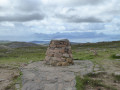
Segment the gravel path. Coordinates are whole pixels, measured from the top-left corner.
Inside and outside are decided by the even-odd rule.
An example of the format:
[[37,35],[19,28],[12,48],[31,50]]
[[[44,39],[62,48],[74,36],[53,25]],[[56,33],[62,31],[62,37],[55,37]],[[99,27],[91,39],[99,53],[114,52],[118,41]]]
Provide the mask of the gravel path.
[[51,66],[44,65],[43,61],[35,62],[28,65],[23,68],[22,69],[23,74],[22,79],[22,90],[76,90],[75,85],[76,85],[76,81],[75,78],[76,74],[79,74],[84,75],[93,71],[93,66],[94,66],[92,62],[85,60],[87,61],[74,61],[75,64],[70,66],[55,67]]

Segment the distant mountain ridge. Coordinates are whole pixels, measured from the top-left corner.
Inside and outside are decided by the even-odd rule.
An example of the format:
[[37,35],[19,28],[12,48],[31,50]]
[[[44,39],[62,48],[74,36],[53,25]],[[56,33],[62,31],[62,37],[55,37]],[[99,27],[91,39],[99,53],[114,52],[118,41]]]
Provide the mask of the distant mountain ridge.
[[30,43],[41,44],[49,44],[50,41],[30,41]]
[[[49,44],[51,42],[49,41],[30,41],[30,43],[39,44]],[[77,42],[71,42],[71,44],[77,44]]]

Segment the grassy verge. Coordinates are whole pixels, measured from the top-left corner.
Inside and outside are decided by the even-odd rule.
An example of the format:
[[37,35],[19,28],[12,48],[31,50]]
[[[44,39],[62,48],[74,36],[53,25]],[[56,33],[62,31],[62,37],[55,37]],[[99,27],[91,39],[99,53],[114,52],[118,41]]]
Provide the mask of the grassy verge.
[[0,64],[13,64],[13,63],[17,64],[22,63],[26,63],[30,61],[39,61],[44,59],[45,57],[46,47],[38,46],[34,47],[24,47],[12,49],[13,50],[0,49]]
[[[89,88],[94,88],[94,90],[98,89],[99,90],[105,89],[105,90],[118,90],[115,88],[111,86],[107,86],[107,85],[105,85],[102,81],[102,80],[96,80],[89,77],[87,76],[85,76],[81,78],[80,76],[76,76],[76,88],[77,88],[77,90],[86,90],[86,89],[89,90]],[[102,89],[101,88],[102,88]]]

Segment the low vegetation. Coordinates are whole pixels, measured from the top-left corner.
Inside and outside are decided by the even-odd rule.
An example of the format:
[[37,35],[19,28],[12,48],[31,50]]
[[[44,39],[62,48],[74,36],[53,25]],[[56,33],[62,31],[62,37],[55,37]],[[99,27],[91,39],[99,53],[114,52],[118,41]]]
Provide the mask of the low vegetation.
[[[73,58],[76,60],[90,60],[96,63],[100,63],[103,60],[108,60],[119,59],[120,57],[115,55],[120,53],[120,41],[115,41],[113,42],[109,42],[93,43],[77,44],[72,45]],[[32,46],[30,44],[28,48],[28,46],[22,47],[22,46],[18,48],[10,48],[12,49],[4,48],[0,48],[0,63],[10,63],[15,62],[13,63],[26,62],[24,63],[31,61],[36,61],[43,60],[45,56],[45,51],[46,53],[47,46],[36,45]],[[11,46],[17,44],[18,46],[18,43],[13,42],[13,44],[11,43],[12,44],[8,43],[10,44],[4,44],[7,46]],[[20,45],[29,45],[24,43],[23,43]]]
[[[77,44],[73,44],[72,47],[73,58],[76,60],[88,60],[92,61],[95,65],[97,64],[101,66],[102,67],[104,65],[109,66],[114,66],[118,68],[120,68],[120,55],[119,57],[120,51],[120,41],[115,41],[113,42],[109,42],[93,43]],[[21,47],[11,48],[12,47],[10,44],[6,44],[0,44],[1,45],[2,45],[0,49],[0,65],[6,65],[6,64],[10,66],[18,66],[18,68],[21,64],[26,63],[37,61],[44,60],[47,47],[47,46],[40,45],[30,46]],[[104,80],[102,80],[96,79],[96,77],[99,78],[97,75],[87,75],[82,78],[79,76],[76,77],[77,85],[76,83],[77,90],[85,90],[85,88],[93,87],[94,88],[98,88],[96,89],[100,90],[99,87],[105,88],[105,90],[117,90],[115,88],[105,84]],[[117,79],[117,82],[120,81],[120,76],[116,76],[112,75],[113,81],[116,81]],[[20,80],[20,77],[19,77],[15,80]],[[113,62],[109,64],[108,63],[108,62]],[[110,64],[114,64],[115,65],[110,65]],[[90,77],[93,76],[95,76],[94,77]],[[3,46],[4,45],[6,46]]]
[[76,76],[76,86],[77,90],[90,90],[88,89],[92,90],[90,89],[95,90],[117,90],[115,87],[106,85],[102,80],[103,79],[98,79],[92,78],[87,75],[81,78],[80,76]]
[[33,47],[25,47],[15,48],[10,50],[4,49],[0,49],[0,63],[3,64],[1,63],[6,64],[11,64],[15,63],[16,65],[22,63],[28,63],[30,61],[39,61],[44,59],[45,55],[46,47],[42,46],[35,46]]

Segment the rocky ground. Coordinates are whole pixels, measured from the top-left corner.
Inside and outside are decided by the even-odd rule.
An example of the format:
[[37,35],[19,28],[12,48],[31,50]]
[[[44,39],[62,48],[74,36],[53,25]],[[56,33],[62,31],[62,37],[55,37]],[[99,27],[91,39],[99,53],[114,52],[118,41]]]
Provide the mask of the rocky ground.
[[11,88],[11,86],[13,83],[13,79],[16,79],[19,75],[19,71],[17,69],[9,67],[10,66],[0,66],[0,90],[11,90],[9,89],[13,90],[14,87]]
[[[92,87],[88,85],[86,85],[86,89],[84,90],[119,90],[120,86],[120,81],[119,81],[112,75],[120,75],[120,69],[119,60],[109,62],[106,60],[103,64],[103,66],[96,65],[91,62],[92,61],[84,60],[75,60],[74,63],[76,64],[69,66],[63,66],[55,67],[47,65],[44,64],[44,61],[34,62],[35,63],[25,64],[21,65],[22,77],[22,84],[20,87],[20,83],[13,83],[13,81],[15,79],[20,75],[18,69],[7,66],[0,66],[0,90],[37,90],[76,90],[76,86],[75,88],[76,82],[75,77],[78,75],[83,76],[89,73],[93,73],[93,75],[89,77],[94,80],[101,80],[104,84],[108,86],[114,87],[117,89],[106,89],[103,87]],[[15,84],[15,87],[10,87],[13,85],[11,84]],[[15,88],[16,86],[16,89]]]
[[93,72],[93,66],[94,66],[92,62],[85,60],[87,61],[75,61],[74,60],[75,64],[70,66],[66,66],[58,67],[48,66],[43,63],[43,61],[32,63],[28,65],[23,68],[22,69],[23,76],[22,79],[23,80],[22,85],[22,90],[76,90],[75,85],[76,85],[76,81],[75,78],[76,74],[78,74],[85,75],[85,74]]

